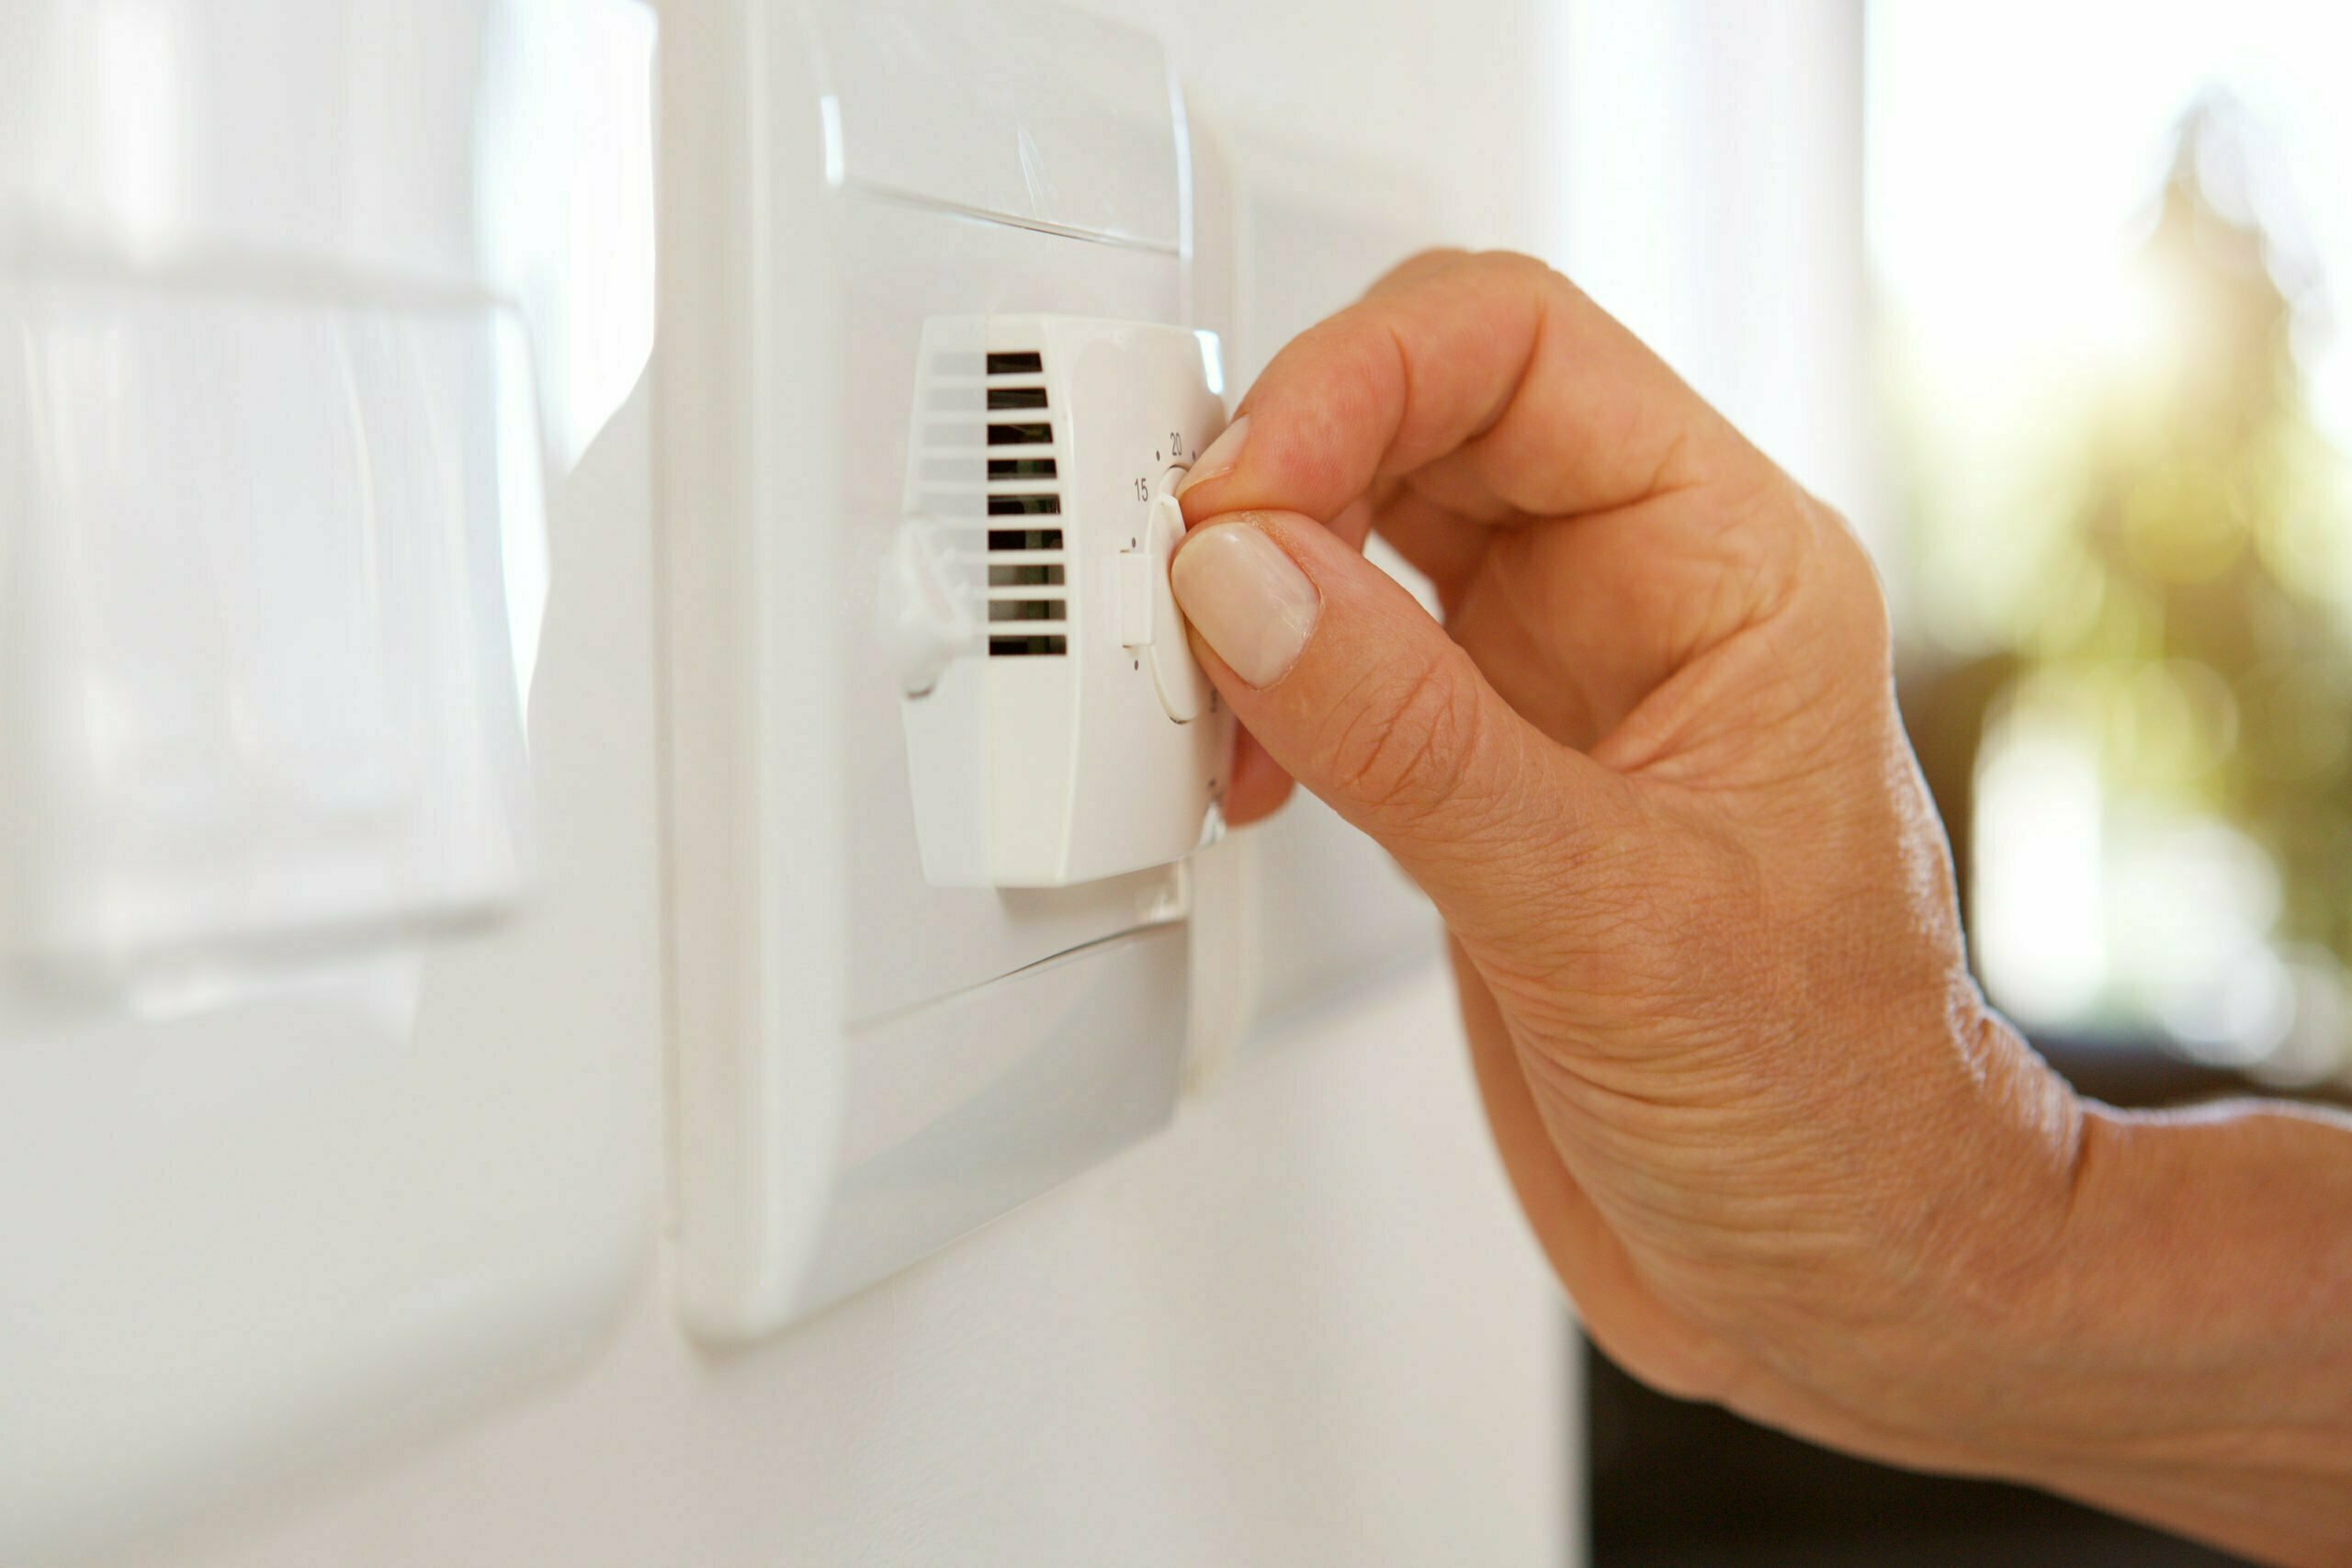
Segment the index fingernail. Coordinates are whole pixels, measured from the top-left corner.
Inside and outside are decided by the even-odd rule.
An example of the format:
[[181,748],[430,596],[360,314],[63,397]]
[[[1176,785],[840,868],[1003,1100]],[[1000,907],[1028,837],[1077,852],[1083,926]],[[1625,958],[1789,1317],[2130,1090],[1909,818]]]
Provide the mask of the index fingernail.
[[1249,432],[1250,417],[1244,414],[1227,426],[1194,461],[1190,470],[1173,491],[1179,499],[1196,484],[1228,475],[1238,467]]

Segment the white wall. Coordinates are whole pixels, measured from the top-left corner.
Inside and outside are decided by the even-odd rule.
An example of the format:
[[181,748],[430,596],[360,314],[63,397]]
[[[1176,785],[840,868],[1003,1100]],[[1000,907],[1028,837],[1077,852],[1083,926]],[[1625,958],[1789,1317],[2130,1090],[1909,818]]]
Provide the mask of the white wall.
[[[441,1416],[397,1452],[366,1449],[120,1559],[181,1564],[752,1563],[1556,1563],[1575,1555],[1577,1490],[1566,1316],[1505,1191],[1477,1116],[1445,985],[1431,964],[1339,1009],[1291,1021],[1289,1035],[1151,1142],[885,1285],[752,1352],[714,1359],[677,1333],[652,1233],[622,1318],[564,1372],[497,1407]],[[1321,144],[1441,194],[1469,243],[1541,244],[1553,220],[1545,70],[1557,41],[1541,0],[1458,0],[1443,8],[1348,1],[1102,0],[1093,7],[1161,30],[1205,114],[1255,147]],[[605,616],[650,625],[643,394],[555,506],[559,539],[550,627]],[[650,685],[628,682],[601,707],[556,704],[534,715],[538,753],[616,760],[610,777],[567,776],[583,818],[592,800],[640,812],[656,730]],[[633,1174],[658,1187],[660,1040],[649,1036],[631,1068],[646,1097]],[[1275,318],[1304,306],[1261,279],[1261,313]],[[629,989],[658,980],[651,943]]]
[[1679,0],[1618,6],[1596,2],[1569,6],[1564,122],[1567,185],[1575,197],[1564,215],[1562,251],[1570,272],[1596,299],[1643,336],[1752,438],[1853,521],[1883,561],[1892,544],[1873,463],[1868,411],[1867,277],[1862,243],[1862,8],[1860,0],[1777,0],[1766,6]]
[[678,1337],[650,1279],[616,1340],[575,1378],[398,1460],[351,1470],[298,1502],[256,1510],[215,1533],[170,1542],[148,1561],[198,1565],[804,1563],[1553,1563],[1566,1561],[1571,1501],[1564,1322],[1476,1128],[1443,983],[1425,976],[1295,1042],[1151,1144],[767,1348],[721,1362],[702,1359]]

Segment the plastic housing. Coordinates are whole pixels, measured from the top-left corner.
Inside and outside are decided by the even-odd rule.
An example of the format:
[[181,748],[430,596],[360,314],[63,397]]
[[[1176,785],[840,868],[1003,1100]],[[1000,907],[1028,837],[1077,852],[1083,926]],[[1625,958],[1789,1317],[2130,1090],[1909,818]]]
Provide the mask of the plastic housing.
[[955,650],[942,666],[925,660],[901,682],[910,784],[925,878],[941,887],[1061,887],[1177,863],[1211,835],[1233,740],[1230,716],[1214,700],[1171,704],[1162,687],[1199,676],[1165,581],[1182,525],[1167,495],[1172,481],[1224,424],[1223,406],[1207,383],[1215,345],[1184,327],[1051,316],[1002,316],[926,324],[910,424],[905,534],[892,559],[926,562],[936,591],[917,596],[940,628],[915,644]]

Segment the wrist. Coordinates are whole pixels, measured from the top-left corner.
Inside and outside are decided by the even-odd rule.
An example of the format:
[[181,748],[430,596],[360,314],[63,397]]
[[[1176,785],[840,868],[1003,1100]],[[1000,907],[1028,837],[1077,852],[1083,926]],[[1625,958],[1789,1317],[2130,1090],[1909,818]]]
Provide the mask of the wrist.
[[2000,1472],[2283,1561],[2309,1561],[2310,1542],[2352,1525],[2339,1499],[2352,1494],[2352,1124],[2278,1108],[2223,1107],[2180,1118],[2138,1116],[2086,1106],[2064,1225],[1993,1349],[2004,1367],[1996,1382],[2014,1406]]
[[1918,1435],[1949,1441],[1968,1456],[1967,1468],[1991,1474],[2012,1474],[2020,1457],[2040,1448],[2052,1421],[2051,1361],[2064,1357],[2072,1331],[2074,1274],[2082,1263],[2083,1190],[2109,1131],[2104,1108],[2081,1100],[2005,1020],[1982,1004],[1961,1011],[1952,1023],[1956,1054],[1965,1068],[1967,1100],[1949,1119],[1963,1129],[1936,1179],[1940,1200],[1920,1235],[1914,1269],[1922,1286],[1917,1321]]
[[2040,1292],[2034,1320],[2034,1358],[2084,1394],[2111,1385],[2129,1417],[2101,1415],[2098,1399],[2077,1401],[2086,1437],[2127,1453],[2140,1445],[2160,1452],[2211,1433],[2340,1425],[2352,1398],[2352,1125],[2275,1106],[2220,1106],[2181,1116],[2139,1116],[2095,1106],[2087,1115],[2064,1241]]
[[2066,1270],[2086,1108],[2007,1023],[1970,996],[1959,1003],[1881,1010],[1911,1042],[1886,1059],[1898,1066],[1879,1085],[1886,1095],[1866,1166],[1876,1211],[1850,1240],[1857,1252],[1838,1266],[1799,1271],[1798,1327],[1765,1351],[1779,1371],[1847,1411],[1869,1411],[1894,1451],[1937,1467],[2007,1475],[2045,1420],[2043,1349],[2058,1334],[2041,1325],[2045,1302]]

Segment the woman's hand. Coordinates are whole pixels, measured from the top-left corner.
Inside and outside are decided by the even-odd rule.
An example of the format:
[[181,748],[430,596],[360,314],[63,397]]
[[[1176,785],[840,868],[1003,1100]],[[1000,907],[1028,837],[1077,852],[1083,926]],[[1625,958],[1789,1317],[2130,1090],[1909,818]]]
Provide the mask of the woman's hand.
[[[1522,1205],[1597,1341],[1642,1378],[1828,1442],[1901,1462],[2034,1479],[2256,1549],[2298,1554],[2316,1537],[2278,1531],[2277,1508],[2189,1507],[2114,1452],[2118,1424],[2165,1423],[2176,1471],[2226,1416],[2132,1399],[2163,1361],[2102,1339],[2103,1325],[2169,1321],[2125,1258],[2086,1256],[2092,1229],[2121,1255],[2145,1215],[2132,1125],[2088,1111],[1984,1003],[1968,973],[1948,852],[1895,712],[1885,608],[1870,563],[1849,531],[1567,282],[1525,257],[1424,255],[1283,352],[1193,472],[1173,582],[1205,666],[1248,729],[1227,807],[1237,822],[1272,811],[1295,777],[1395,854],[1444,916],[1487,1111]],[[1437,584],[1443,626],[1358,553],[1375,530]],[[2352,1232],[2352,1146],[2340,1128],[2311,1123],[2335,1155],[2335,1216]],[[2352,1234],[2321,1247],[2338,1283],[2352,1283]],[[2343,1504],[2335,1548],[2352,1551],[2352,1504]]]

